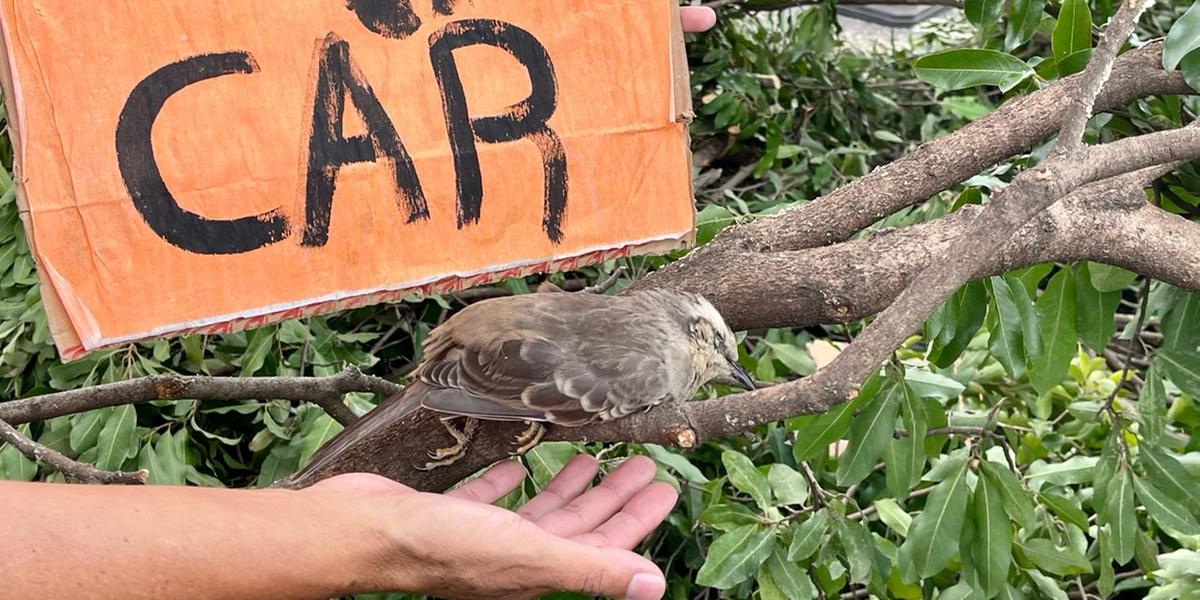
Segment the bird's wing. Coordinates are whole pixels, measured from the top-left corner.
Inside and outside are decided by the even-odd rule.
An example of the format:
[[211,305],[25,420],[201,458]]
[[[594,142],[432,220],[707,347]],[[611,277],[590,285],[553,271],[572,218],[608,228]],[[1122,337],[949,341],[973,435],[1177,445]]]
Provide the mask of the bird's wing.
[[603,324],[605,313],[578,306],[564,307],[546,297],[561,298],[569,294],[546,294],[541,301],[527,303],[514,327],[462,327],[444,334],[453,337],[453,342],[439,341],[441,352],[421,368],[419,378],[432,389],[422,400],[422,405],[431,410],[495,420],[541,420],[575,426],[598,418],[616,418],[660,403],[669,397],[667,366],[657,352],[619,343],[604,344],[599,340],[612,336],[614,324]]

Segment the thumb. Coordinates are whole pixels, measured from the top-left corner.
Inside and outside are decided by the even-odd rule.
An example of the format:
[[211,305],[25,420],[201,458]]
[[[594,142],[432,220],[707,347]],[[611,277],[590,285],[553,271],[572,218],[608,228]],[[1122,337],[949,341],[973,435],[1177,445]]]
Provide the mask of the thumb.
[[562,546],[546,554],[557,558],[544,564],[540,573],[544,586],[553,589],[621,600],[660,600],[666,592],[666,583],[663,573],[653,562],[633,552],[612,548],[598,548],[562,539]]

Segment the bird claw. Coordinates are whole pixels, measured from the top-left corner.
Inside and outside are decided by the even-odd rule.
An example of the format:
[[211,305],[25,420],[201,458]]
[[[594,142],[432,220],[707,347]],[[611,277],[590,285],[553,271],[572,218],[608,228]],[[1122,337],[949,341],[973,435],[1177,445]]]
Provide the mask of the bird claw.
[[544,424],[537,422],[529,422],[527,428],[515,437],[514,443],[518,445],[515,451],[510,452],[510,456],[522,456],[538,444],[542,439],[546,430]]
[[478,427],[478,420],[468,417],[461,431],[452,424],[450,418],[440,420],[443,426],[456,442],[451,446],[425,452],[431,461],[421,465],[415,465],[414,468],[420,471],[431,471],[437,468],[453,464],[466,455],[470,443]]

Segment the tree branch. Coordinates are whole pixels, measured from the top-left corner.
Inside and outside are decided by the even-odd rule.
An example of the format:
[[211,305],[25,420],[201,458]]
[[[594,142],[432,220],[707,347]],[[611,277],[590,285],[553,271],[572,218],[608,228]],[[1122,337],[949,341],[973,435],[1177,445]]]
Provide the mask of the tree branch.
[[258,399],[282,399],[311,402],[320,406],[332,417],[344,425],[354,421],[356,417],[340,399],[345,393],[366,392],[385,397],[402,391],[402,386],[377,377],[365,375],[353,366],[334,376],[319,378],[285,377],[253,378],[227,378],[165,374],[0,403],[0,419],[16,425],[105,407],[154,401],[187,399],[231,401]]
[[[1018,153],[1026,151],[1058,129],[1082,77],[1078,74],[1056,82],[1041,90],[1005,103],[993,112],[944,137],[923,144],[913,152],[807,204],[748,224],[727,228],[713,242],[636,283],[644,288],[687,268],[690,261],[707,255],[732,250],[772,251],[802,249],[843,241],[862,229],[906,207],[926,201],[934,195]],[[1180,73],[1163,71],[1161,63],[1162,43],[1156,43],[1124,53],[1113,65],[1112,73],[1095,102],[1096,110],[1103,111],[1145,96],[1192,93]]]
[[48,447],[27,438],[8,422],[0,419],[0,440],[11,445],[29,460],[55,468],[68,477],[87,483],[116,484],[144,484],[148,473],[145,469],[134,472],[125,472],[101,470],[87,464],[76,461]]
[[1083,148],[1083,135],[1087,122],[1091,118],[1097,97],[1108,79],[1120,48],[1129,37],[1142,13],[1154,4],[1155,0],[1125,0],[1118,11],[1109,21],[1106,31],[1093,51],[1092,57],[1079,79],[1077,92],[1072,95],[1072,108],[1067,111],[1053,153],[1060,157],[1078,154]]
[[[729,7],[736,7],[745,12],[761,12],[785,10],[791,8],[822,4],[822,0],[779,0],[772,2],[755,2],[751,0],[712,0],[702,3],[703,6],[715,9]],[[962,4],[957,0],[837,0],[836,4],[849,5],[914,5],[918,6],[933,5],[941,5],[961,8]]]

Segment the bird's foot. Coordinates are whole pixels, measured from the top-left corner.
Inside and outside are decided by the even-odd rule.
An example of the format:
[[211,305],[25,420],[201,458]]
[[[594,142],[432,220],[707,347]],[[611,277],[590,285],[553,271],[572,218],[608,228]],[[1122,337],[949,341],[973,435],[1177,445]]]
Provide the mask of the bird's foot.
[[464,423],[463,429],[460,430],[451,423],[452,418],[441,419],[443,426],[455,441],[453,445],[427,452],[431,461],[415,468],[421,471],[431,471],[437,468],[452,465],[466,455],[471,441],[478,427],[477,419],[468,417]]
[[546,429],[543,423],[534,421],[536,422],[528,422],[528,427],[513,440],[519,446],[509,455],[516,456],[522,456],[538,444],[542,439],[545,433]]

